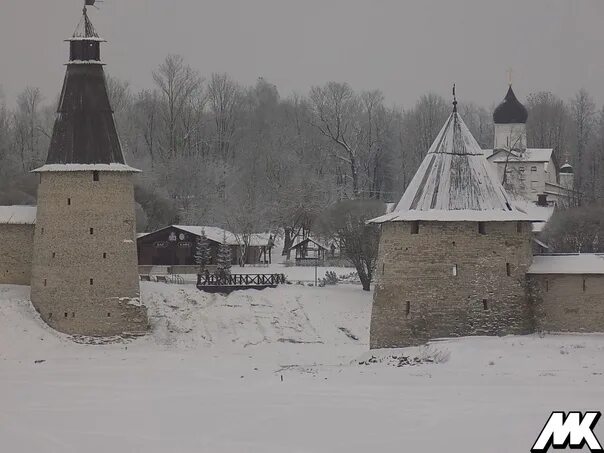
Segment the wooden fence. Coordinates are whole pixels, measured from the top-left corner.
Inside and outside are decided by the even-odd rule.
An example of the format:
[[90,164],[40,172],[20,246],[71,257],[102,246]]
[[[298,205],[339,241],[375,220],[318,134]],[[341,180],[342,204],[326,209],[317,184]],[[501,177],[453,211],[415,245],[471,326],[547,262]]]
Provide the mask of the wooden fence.
[[284,274],[232,274],[224,276],[198,274],[197,283],[198,289],[208,292],[217,293],[229,293],[236,290],[274,288],[280,284],[286,283],[286,278]]

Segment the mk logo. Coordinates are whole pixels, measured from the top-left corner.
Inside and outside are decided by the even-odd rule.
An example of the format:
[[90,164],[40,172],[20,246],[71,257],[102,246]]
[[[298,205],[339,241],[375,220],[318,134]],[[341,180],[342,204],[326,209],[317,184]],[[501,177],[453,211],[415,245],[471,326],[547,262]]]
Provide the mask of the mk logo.
[[548,451],[550,447],[557,449],[580,449],[587,445],[591,452],[602,452],[604,450],[593,432],[593,430],[601,416],[601,412],[586,412],[583,414],[580,412],[570,412],[566,416],[564,412],[554,411],[550,416],[548,420],[531,450],[532,453],[544,453]]

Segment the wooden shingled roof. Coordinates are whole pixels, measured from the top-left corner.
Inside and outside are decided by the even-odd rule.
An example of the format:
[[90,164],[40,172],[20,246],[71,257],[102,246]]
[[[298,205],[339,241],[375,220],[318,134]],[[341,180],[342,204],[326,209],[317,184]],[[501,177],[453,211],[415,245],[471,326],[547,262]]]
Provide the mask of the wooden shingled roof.
[[515,207],[485,157],[483,152],[458,113],[454,109],[441,130],[400,201],[392,213],[374,219],[372,223],[381,223],[391,221],[529,221],[529,216]]
[[[74,168],[74,164],[92,165],[99,164],[118,164],[119,168],[123,169],[125,162],[108,95],[105,75],[102,64],[96,57],[85,60],[70,61],[67,68],[50,145],[45,166],[35,171],[52,168],[52,171],[61,171],[61,165],[69,166],[71,172]],[[91,46],[99,46],[101,41],[85,11],[71,41],[90,41]],[[70,42],[71,46],[82,46],[78,43]]]

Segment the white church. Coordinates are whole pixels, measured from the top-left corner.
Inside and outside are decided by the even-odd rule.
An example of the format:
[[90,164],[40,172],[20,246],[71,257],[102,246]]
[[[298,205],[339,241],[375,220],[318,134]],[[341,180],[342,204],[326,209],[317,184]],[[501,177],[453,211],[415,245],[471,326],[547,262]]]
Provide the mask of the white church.
[[[527,136],[526,125],[528,118],[528,111],[516,97],[510,83],[508,91],[503,101],[494,110],[493,117],[495,128],[494,149],[483,150],[488,160],[496,170],[501,183],[514,198],[527,200],[540,206],[571,206],[577,204],[578,194],[574,189],[574,176],[572,166],[566,161],[563,165],[559,164],[553,149],[549,148],[527,148]],[[556,150],[559,156],[564,150]]]

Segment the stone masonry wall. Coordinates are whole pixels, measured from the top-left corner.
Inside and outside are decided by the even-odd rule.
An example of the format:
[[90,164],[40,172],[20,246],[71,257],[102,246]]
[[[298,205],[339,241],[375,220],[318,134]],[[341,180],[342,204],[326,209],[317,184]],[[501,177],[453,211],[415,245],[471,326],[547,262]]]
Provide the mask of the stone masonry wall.
[[604,332],[604,275],[560,274],[546,274],[542,275],[529,275],[530,288],[535,307],[536,329],[540,331],[551,332]]
[[376,272],[377,278],[372,312],[370,348],[401,347],[420,344],[434,338],[481,335],[525,334],[533,330],[531,309],[526,296],[526,273],[532,261],[531,244],[531,224],[527,222],[488,222],[484,224],[484,234],[480,234],[478,222],[419,222],[419,232],[413,235],[413,222],[392,222],[383,224]]
[[37,220],[35,230],[31,290],[32,302],[44,320],[55,329],[70,334],[105,336],[146,331],[148,322],[145,307],[140,305],[135,228],[134,198],[131,174],[119,172],[99,172],[99,181],[94,181],[93,172],[55,172],[41,174],[38,196]]
[[34,231],[34,225],[20,224],[0,224],[0,284],[30,285],[31,277],[32,255]]

